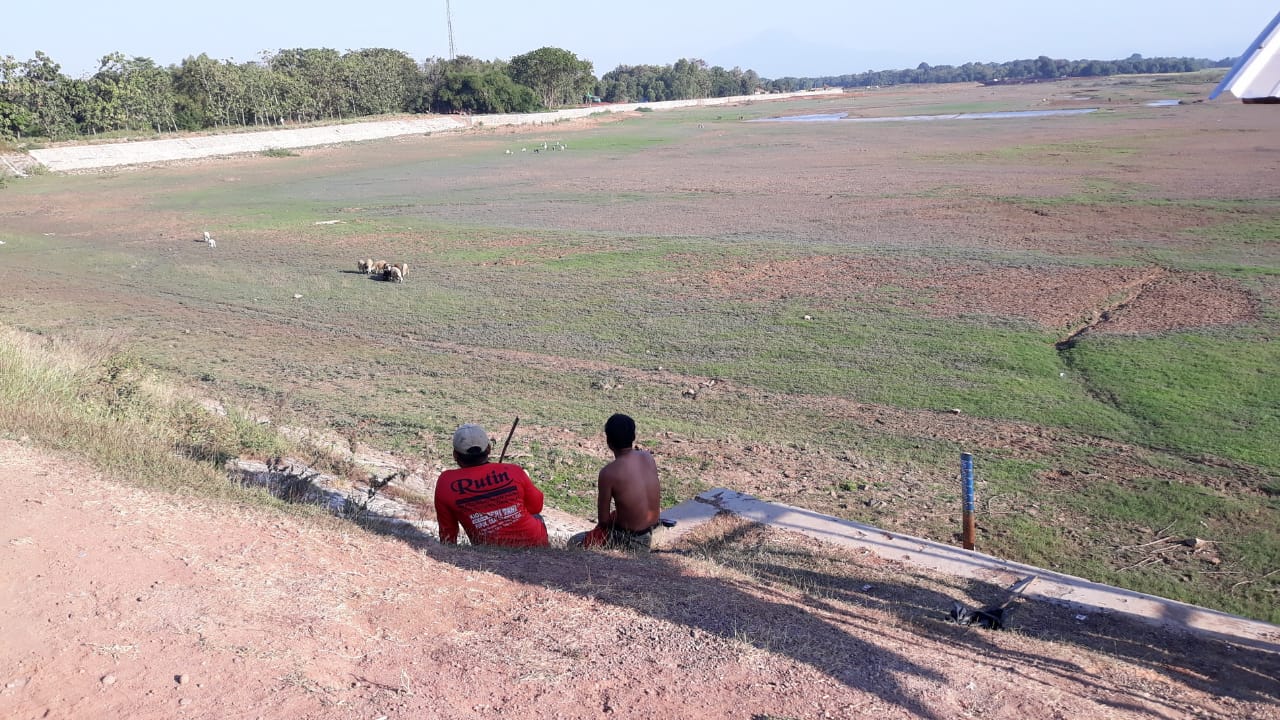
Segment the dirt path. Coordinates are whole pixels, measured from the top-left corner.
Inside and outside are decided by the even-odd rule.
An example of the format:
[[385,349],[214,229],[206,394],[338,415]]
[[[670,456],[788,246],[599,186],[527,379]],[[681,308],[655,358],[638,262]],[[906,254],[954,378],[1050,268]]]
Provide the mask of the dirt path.
[[723,522],[671,552],[640,558],[562,551],[525,552],[448,549],[372,535],[334,521],[312,521],[260,510],[215,506],[118,485],[86,468],[10,441],[0,441],[0,481],[11,508],[0,532],[0,630],[0,717],[378,718],[819,717],[1278,717],[1280,661],[1268,654],[1148,632],[1101,618],[1082,633],[1048,607],[1028,607],[1022,632],[992,633],[943,624],[937,608],[948,595],[980,601],[984,587],[962,588],[873,559],[828,553],[802,540]]

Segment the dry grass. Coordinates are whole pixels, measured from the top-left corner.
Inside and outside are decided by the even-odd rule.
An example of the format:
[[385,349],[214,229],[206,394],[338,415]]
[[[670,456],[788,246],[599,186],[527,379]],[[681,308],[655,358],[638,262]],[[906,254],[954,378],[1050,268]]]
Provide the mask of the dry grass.
[[248,420],[245,414],[233,411],[221,416],[203,407],[190,395],[156,378],[146,366],[120,349],[127,339],[119,333],[88,334],[75,342],[32,334],[0,325],[0,433],[82,456],[106,472],[141,485],[160,487],[170,491],[254,502],[273,502],[265,494],[227,484],[221,464],[242,452],[284,448],[284,441]]

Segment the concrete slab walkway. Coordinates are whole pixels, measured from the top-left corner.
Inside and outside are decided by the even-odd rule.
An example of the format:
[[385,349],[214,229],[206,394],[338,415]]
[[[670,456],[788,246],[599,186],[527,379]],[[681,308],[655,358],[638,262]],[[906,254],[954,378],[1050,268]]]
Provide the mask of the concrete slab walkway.
[[1087,612],[1118,612],[1164,626],[1176,627],[1201,636],[1207,636],[1266,651],[1280,653],[1280,626],[1103,584],[911,536],[905,535],[783,504],[767,502],[739,492],[717,488],[662,512],[664,517],[678,521],[677,527],[666,531],[664,542],[669,542],[724,511],[767,526],[800,533],[839,546],[870,551],[878,557],[1006,587],[1031,574],[1037,577],[1023,595]]

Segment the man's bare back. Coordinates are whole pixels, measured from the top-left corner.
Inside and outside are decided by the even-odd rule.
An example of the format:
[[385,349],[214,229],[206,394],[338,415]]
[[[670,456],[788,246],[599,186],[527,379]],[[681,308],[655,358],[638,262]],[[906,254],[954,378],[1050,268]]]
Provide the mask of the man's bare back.
[[598,519],[601,526],[607,526],[611,517],[613,525],[629,531],[639,532],[655,527],[659,523],[660,503],[660,484],[655,460],[649,452],[628,447],[614,450],[615,460],[607,464],[599,473]]
[[660,484],[655,460],[649,452],[634,448],[635,422],[629,417],[620,413],[612,415],[605,425],[606,442],[616,458],[600,470],[598,477],[598,524],[591,531],[580,533],[570,538],[569,544],[586,548],[605,547],[645,553],[651,548],[652,531],[660,522]]

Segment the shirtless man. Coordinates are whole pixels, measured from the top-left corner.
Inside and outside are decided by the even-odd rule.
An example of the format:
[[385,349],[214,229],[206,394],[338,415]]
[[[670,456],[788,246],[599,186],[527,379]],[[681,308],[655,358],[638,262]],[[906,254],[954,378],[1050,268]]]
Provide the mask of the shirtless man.
[[656,464],[650,452],[633,448],[635,436],[635,424],[631,417],[615,413],[605,424],[606,440],[615,458],[600,471],[598,478],[598,524],[592,531],[574,536],[570,542],[585,547],[605,547],[645,552],[650,549],[653,530],[660,524],[660,485]]

